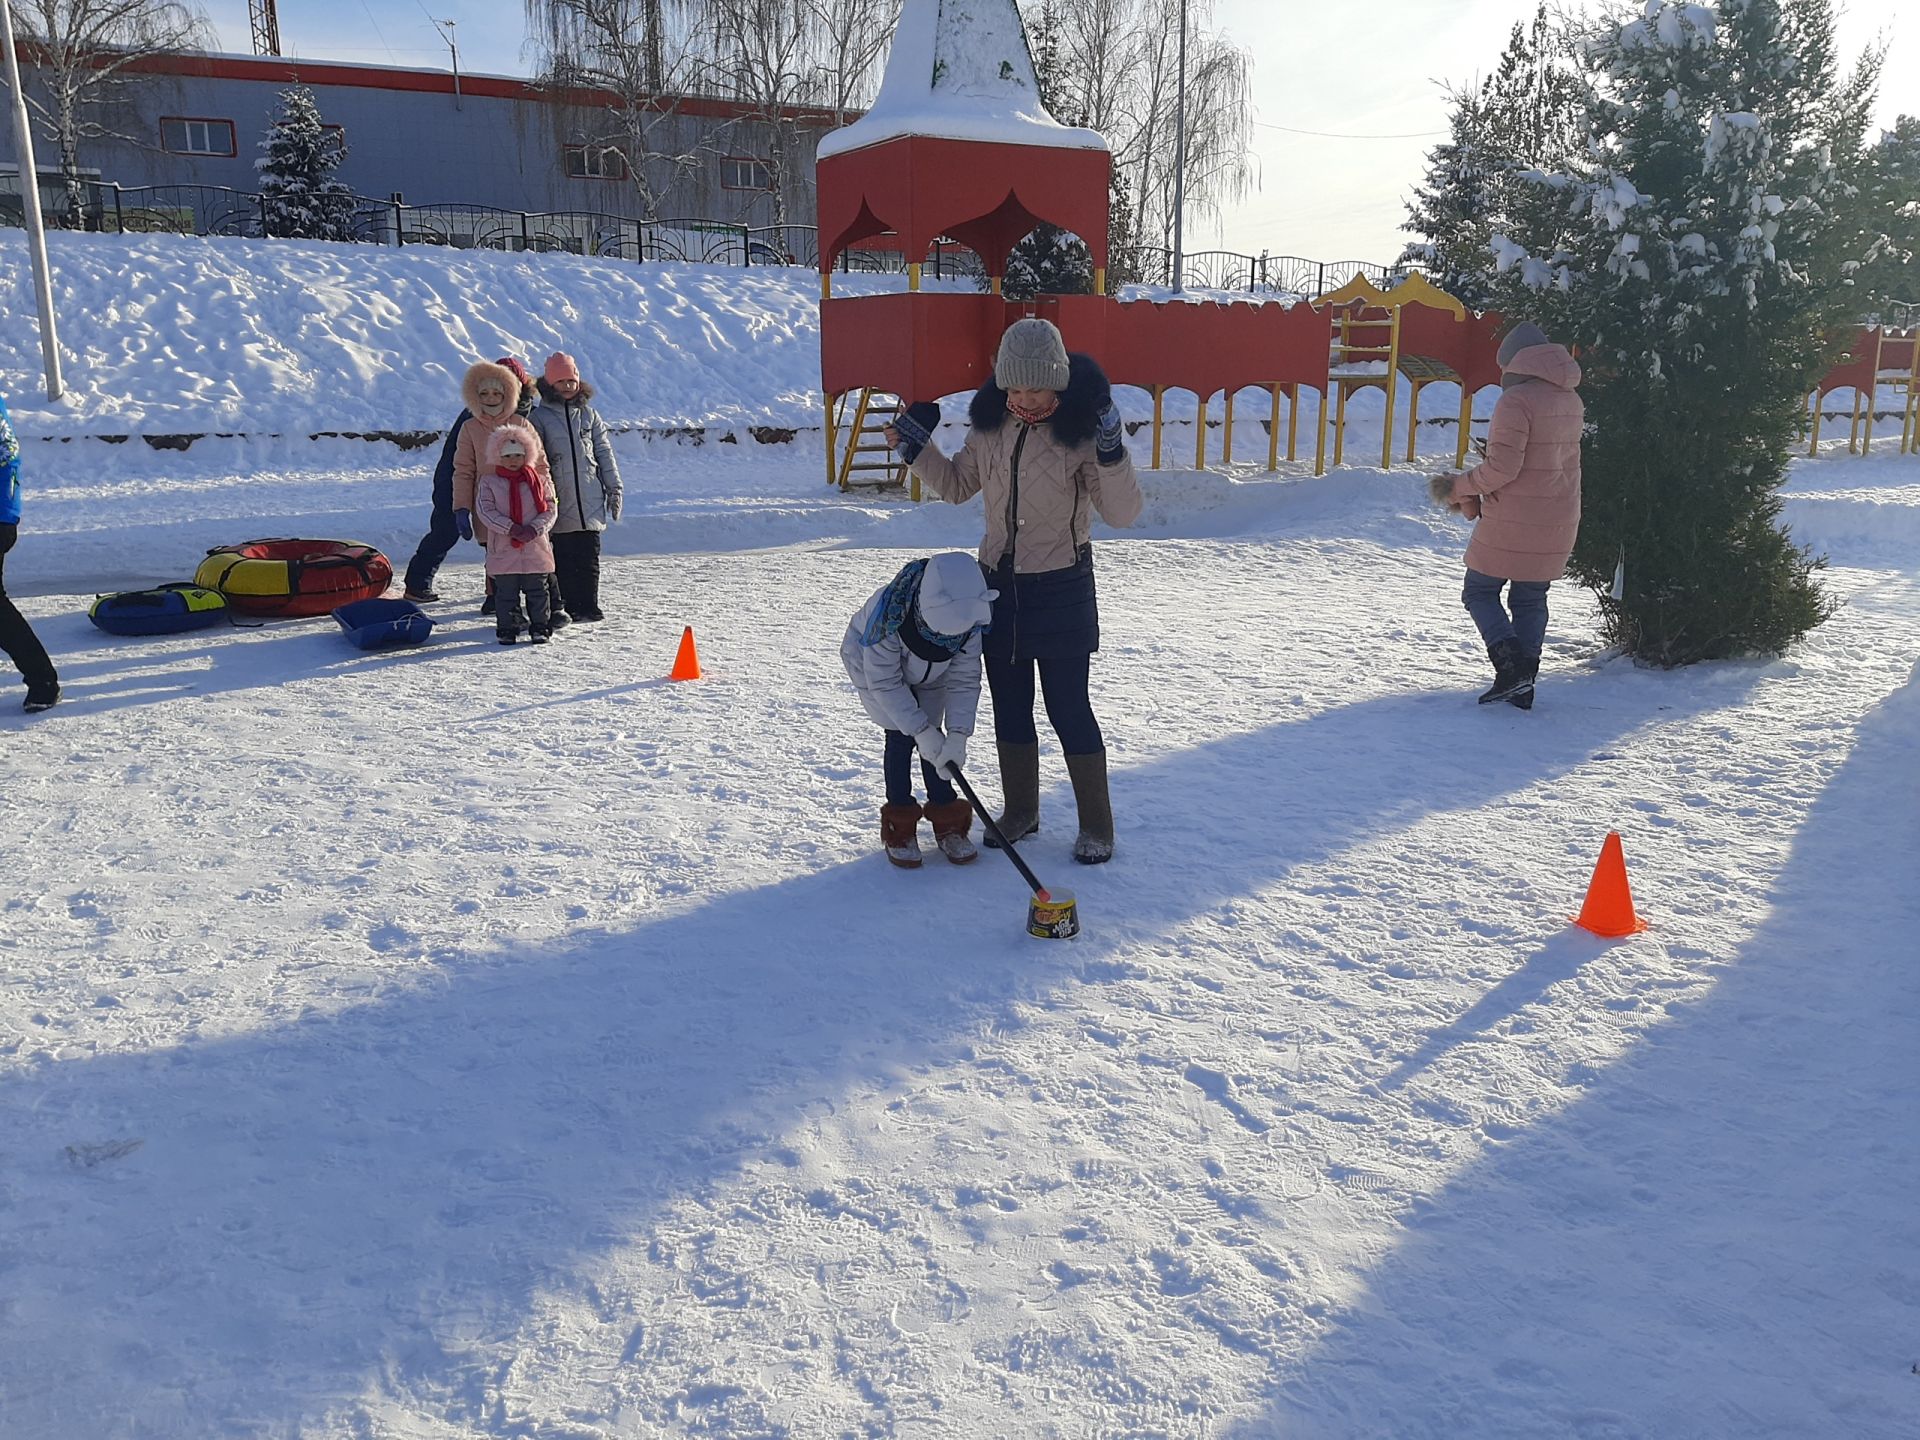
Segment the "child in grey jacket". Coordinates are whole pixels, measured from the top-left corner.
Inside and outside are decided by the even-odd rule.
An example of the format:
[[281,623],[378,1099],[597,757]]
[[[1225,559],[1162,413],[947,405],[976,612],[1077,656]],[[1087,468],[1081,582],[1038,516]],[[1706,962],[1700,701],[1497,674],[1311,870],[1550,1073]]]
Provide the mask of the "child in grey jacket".
[[[976,721],[981,682],[982,633],[990,622],[997,593],[987,587],[982,569],[971,555],[949,552],[909,563],[893,580],[874,593],[854,616],[842,643],[842,660],[868,715],[886,731],[884,766],[886,801],[881,811],[883,844],[890,863],[903,868],[919,868],[923,859],[915,832],[921,817],[930,820],[939,850],[953,864],[966,864],[978,856],[969,834],[973,812],[943,772],[960,769]],[[917,749],[929,801],[924,809],[915,800],[910,764]]]
[[552,534],[559,599],[572,619],[594,623],[603,619],[599,593],[602,530],[620,519],[624,490],[605,422],[590,403],[594,392],[581,378],[574,358],[558,351],[548,358],[537,387],[541,402],[530,414],[550,463],[559,511]]

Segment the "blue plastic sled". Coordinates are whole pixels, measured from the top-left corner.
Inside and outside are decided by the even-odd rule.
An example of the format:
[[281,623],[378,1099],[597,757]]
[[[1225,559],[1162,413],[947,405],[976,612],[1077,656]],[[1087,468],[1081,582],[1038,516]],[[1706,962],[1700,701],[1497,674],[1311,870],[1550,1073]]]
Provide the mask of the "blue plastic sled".
[[334,609],[331,613],[351,643],[364,650],[422,643],[429,637],[435,622],[417,605],[407,600],[374,598],[359,601]]

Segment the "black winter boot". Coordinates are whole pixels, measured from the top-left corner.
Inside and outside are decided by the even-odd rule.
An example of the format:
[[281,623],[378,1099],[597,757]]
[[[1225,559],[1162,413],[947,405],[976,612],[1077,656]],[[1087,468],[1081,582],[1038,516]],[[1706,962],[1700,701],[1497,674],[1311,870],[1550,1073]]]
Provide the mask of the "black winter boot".
[[1478,697],[1478,703],[1484,705],[1506,699],[1526,683],[1524,665],[1517,640],[1509,638],[1495,643],[1488,648],[1488,655],[1495,668],[1496,673],[1493,685]]
[[1532,710],[1536,683],[1540,665],[1540,657],[1536,655],[1521,660],[1522,684],[1505,698],[1508,703],[1522,710]]
[[1082,864],[1101,864],[1111,860],[1114,849],[1114,830],[1109,795],[1106,751],[1099,751],[1065,757],[1078,807],[1079,831],[1073,850],[1073,859]]
[[[1009,843],[1016,843],[1025,836],[1038,833],[1039,773],[1039,747],[1037,741],[1030,744],[998,746],[1004,804],[1003,812],[997,819],[997,824]],[[990,831],[982,841],[990,848],[1001,848]]]

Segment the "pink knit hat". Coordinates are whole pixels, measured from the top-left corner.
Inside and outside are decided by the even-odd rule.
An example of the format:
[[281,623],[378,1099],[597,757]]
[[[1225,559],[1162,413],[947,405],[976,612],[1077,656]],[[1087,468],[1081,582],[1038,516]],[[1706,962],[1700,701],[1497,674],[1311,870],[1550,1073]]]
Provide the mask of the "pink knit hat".
[[571,356],[563,352],[555,352],[545,361],[544,378],[550,384],[557,384],[564,380],[579,380],[580,376],[577,364]]

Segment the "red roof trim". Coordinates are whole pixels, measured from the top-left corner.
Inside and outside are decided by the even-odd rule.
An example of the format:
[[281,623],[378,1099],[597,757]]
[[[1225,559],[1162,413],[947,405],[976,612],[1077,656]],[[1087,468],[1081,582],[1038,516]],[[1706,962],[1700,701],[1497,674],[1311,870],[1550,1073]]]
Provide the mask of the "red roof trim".
[[[141,57],[126,68],[144,73],[326,87],[359,88],[418,93],[455,94],[451,72],[261,57],[187,53]],[[463,74],[459,86],[463,95],[543,103],[560,99],[572,104],[617,106],[620,98],[613,92],[587,89],[555,92],[518,78]],[[751,118],[752,107],[740,102],[696,96],[668,97],[655,102],[661,108],[673,107],[686,114],[719,119]],[[797,106],[789,113],[796,122],[826,129],[838,128],[842,111]],[[848,123],[863,112],[844,111]]]

